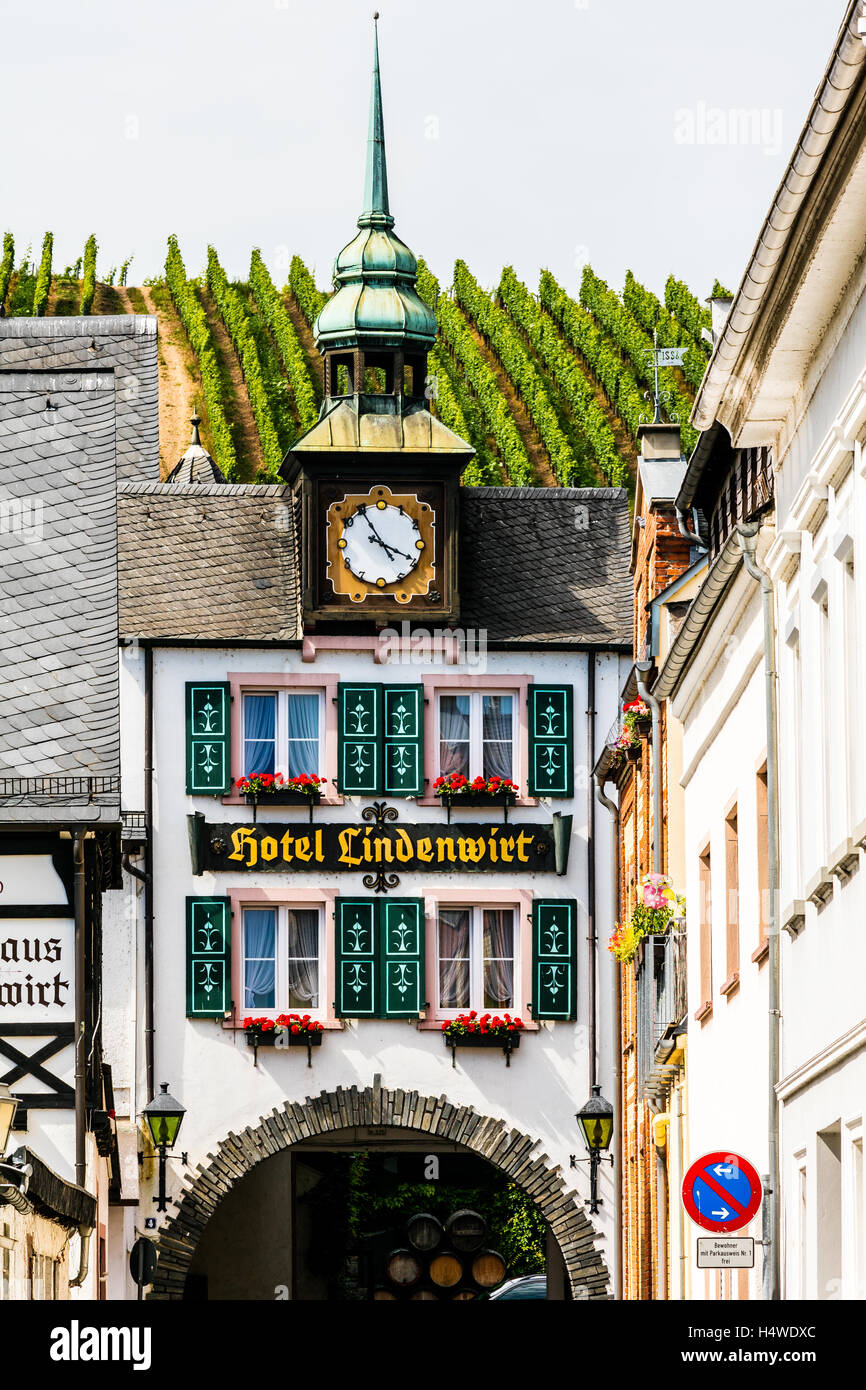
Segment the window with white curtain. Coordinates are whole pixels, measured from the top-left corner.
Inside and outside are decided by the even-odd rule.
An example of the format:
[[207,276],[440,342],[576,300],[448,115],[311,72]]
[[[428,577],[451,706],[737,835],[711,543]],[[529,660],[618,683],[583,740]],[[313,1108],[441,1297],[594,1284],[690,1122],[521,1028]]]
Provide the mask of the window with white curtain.
[[488,779],[495,776],[516,779],[517,759],[517,697],[515,692],[441,692],[437,698],[437,738],[439,749],[439,774],[460,773],[471,779],[482,776]]
[[518,958],[515,908],[507,906],[467,906],[440,906],[437,923],[438,1007],[441,1013],[457,1012],[471,1009],[494,1013],[517,1010],[516,995],[518,975]]
[[324,1008],[321,1002],[322,970],[323,909],[319,906],[270,905],[266,907],[244,907],[243,912],[243,1012],[259,1014],[294,1012],[315,1014]]
[[280,773],[286,778],[306,775],[322,775],[323,747],[322,740],[324,696],[322,691],[270,691],[244,692],[242,705],[243,776]]

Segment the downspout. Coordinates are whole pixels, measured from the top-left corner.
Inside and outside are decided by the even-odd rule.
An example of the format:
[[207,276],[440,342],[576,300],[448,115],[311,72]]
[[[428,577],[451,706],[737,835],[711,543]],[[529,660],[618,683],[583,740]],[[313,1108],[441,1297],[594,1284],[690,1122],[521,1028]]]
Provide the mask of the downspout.
[[660,704],[642,681],[652,668],[652,661],[637,662],[634,669],[640,674],[637,683],[637,689],[640,696],[650,709],[652,716],[652,731],[651,735],[652,761],[653,835],[653,872],[659,875],[662,871],[662,790],[661,767]]
[[698,532],[696,510],[692,507],[692,517],[694,529],[690,531],[685,511],[677,506],[676,513],[678,528],[681,536],[689,541],[704,553],[708,551],[708,546],[701,538]]
[[155,1095],[154,1035],[153,904],[153,651],[151,645],[144,645],[144,810],[145,814],[144,881],[144,951],[146,1084],[148,1100]]
[[80,1287],[86,1279],[89,1271],[89,1263],[90,1243],[94,1228],[81,1224],[78,1229],[80,1244],[79,1269],[77,1275],[69,1280],[69,1288]]
[[[619,968],[617,964],[614,975],[613,1054],[614,1088],[617,1108],[617,1121],[614,1131],[614,1174],[615,1235],[617,1246],[617,1258],[615,1262],[614,1295],[616,1300],[622,1300],[623,1274],[622,1162],[623,1158],[622,1127],[623,1106],[622,1087],[621,997],[620,993]],[[612,892],[611,901],[614,926],[619,916],[620,868],[620,821],[618,805],[604,793],[604,774],[596,773],[597,799],[609,812],[613,819]]]
[[75,1179],[77,1186],[84,1188],[86,1179],[85,1011],[85,854],[84,849],[85,831],[78,827],[73,833],[73,856],[74,878],[73,896],[74,912],[74,952],[75,974],[74,999],[74,1103],[75,1125]]
[[[597,992],[596,977],[597,961],[595,915],[595,804],[591,775],[588,781],[587,827],[588,860],[587,865],[587,931],[589,962],[588,984],[589,988],[589,1091],[591,1096],[597,1077]],[[595,707],[596,661],[594,652],[587,652],[587,768],[591,770],[594,765],[595,731]]]
[[775,659],[775,617],[773,584],[767,572],[756,556],[757,538],[761,525],[760,520],[738,525],[737,532],[743,554],[743,563],[749,575],[761,585],[762,597],[765,677],[765,707],[767,750],[768,866],[770,896],[768,946],[769,997],[768,1002],[768,1159],[770,1190],[765,1196],[768,1212],[769,1257],[765,1244],[762,1289],[764,1300],[779,1300],[780,1234],[779,1187],[779,1118],[776,1088],[779,1078],[780,1042],[780,967],[778,901],[779,832],[778,807],[777,681]]

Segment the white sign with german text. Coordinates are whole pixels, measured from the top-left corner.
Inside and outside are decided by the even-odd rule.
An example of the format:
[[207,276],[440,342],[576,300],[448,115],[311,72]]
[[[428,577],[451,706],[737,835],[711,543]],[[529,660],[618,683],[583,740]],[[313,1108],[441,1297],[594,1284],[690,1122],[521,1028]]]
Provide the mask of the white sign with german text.
[[697,1238],[697,1268],[702,1269],[732,1269],[753,1268],[755,1263],[755,1242],[753,1238],[745,1238],[722,1236],[712,1236]]

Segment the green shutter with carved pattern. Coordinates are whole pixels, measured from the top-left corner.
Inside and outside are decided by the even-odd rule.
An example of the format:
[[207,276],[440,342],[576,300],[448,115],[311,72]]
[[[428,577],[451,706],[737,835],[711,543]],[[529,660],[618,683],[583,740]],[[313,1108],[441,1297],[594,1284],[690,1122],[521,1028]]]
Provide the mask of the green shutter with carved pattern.
[[377,908],[379,903],[372,899],[336,898],[335,903],[335,964],[336,998],[334,1002],[335,1014],[339,1017],[377,1017],[378,1013],[380,992]]
[[360,795],[379,795],[382,790],[382,687],[378,684],[360,684],[340,683],[338,687],[338,789],[344,793]]
[[425,915],[423,899],[407,898],[403,899],[382,899],[377,904],[380,921],[379,941],[381,953],[381,999],[380,1016],[388,1018],[417,1018],[425,1003]]
[[574,899],[538,899],[533,902],[532,922],[533,934],[533,954],[532,1015],[534,1019],[574,1020],[577,1012],[577,931],[578,905]]
[[421,685],[402,687],[385,685],[383,689],[383,721],[384,739],[383,762],[383,788],[386,796],[411,797],[423,795],[425,785],[424,772],[424,691]]
[[189,1018],[222,1018],[231,1012],[231,903],[229,898],[215,897],[186,897],[186,1013]]
[[230,687],[228,683],[186,682],[186,792],[193,795],[223,796],[231,789]]
[[531,796],[567,798],[573,796],[573,686],[532,685],[529,689],[529,792]]

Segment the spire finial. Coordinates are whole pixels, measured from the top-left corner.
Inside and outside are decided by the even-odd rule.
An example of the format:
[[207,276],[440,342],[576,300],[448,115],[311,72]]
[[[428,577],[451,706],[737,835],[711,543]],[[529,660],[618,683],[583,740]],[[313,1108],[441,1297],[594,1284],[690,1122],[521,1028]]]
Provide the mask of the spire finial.
[[386,158],[378,50],[378,23],[379,11],[374,11],[374,58],[372,80],[363,211],[358,224],[362,226],[393,226],[393,220],[390,214],[388,192]]
[[201,422],[201,417],[196,413],[194,413],[190,421],[192,428],[191,446],[200,444],[199,431],[199,426]]

